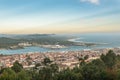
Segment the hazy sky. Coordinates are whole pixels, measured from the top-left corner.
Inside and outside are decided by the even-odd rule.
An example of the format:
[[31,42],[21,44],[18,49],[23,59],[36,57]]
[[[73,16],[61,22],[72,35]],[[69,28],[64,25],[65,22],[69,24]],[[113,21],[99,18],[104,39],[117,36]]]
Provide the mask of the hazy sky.
[[72,33],[91,32],[119,32],[120,30],[120,0],[0,0],[0,33]]

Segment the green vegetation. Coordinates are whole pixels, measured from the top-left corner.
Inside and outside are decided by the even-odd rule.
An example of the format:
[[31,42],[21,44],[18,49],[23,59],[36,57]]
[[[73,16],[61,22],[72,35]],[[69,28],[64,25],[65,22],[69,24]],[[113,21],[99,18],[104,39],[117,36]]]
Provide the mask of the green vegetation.
[[5,49],[22,49],[26,46],[21,46],[17,44],[22,43],[28,43],[32,45],[30,46],[48,45],[58,45],[73,46],[84,46],[89,47],[90,46],[99,45],[95,43],[87,43],[75,42],[69,41],[67,40],[71,38],[72,37],[60,36],[52,34],[32,34],[30,35],[21,35],[11,36],[7,37],[9,36],[0,37],[0,49],[4,48]]
[[12,46],[16,46],[15,49],[21,48],[25,47],[23,46],[24,47],[17,45],[20,43],[27,43],[25,42],[32,44],[34,47],[34,44],[38,44],[39,46],[39,44],[44,45],[57,45],[55,44],[64,45],[73,45],[73,42],[67,41],[68,38],[60,36],[52,36],[49,34],[50,35],[46,34],[36,34],[32,35],[24,35],[12,37],[0,37],[0,48],[11,49]]
[[14,62],[13,66],[11,68],[13,71],[17,73],[22,71],[23,67],[17,60],[16,62]]
[[[36,64],[36,66],[34,68],[28,69],[27,70],[23,68],[21,64],[17,61],[13,64],[13,67],[9,68],[1,69],[0,72],[0,80],[120,80],[120,56],[115,54],[111,49],[106,55],[102,54],[100,58],[100,59],[93,60],[92,62],[86,63],[85,60],[89,57],[87,56],[83,57],[85,58],[78,58],[80,62],[80,66],[78,68],[76,65],[76,67],[72,69],[66,68],[68,69],[59,70],[58,65],[56,64],[48,58],[45,58],[43,62],[41,63]],[[81,62],[84,62],[84,64],[81,64]]]
[[1,39],[0,37],[0,48],[4,48],[8,49],[10,46],[14,46],[21,42],[22,41],[20,41],[16,39],[14,39],[2,37]]

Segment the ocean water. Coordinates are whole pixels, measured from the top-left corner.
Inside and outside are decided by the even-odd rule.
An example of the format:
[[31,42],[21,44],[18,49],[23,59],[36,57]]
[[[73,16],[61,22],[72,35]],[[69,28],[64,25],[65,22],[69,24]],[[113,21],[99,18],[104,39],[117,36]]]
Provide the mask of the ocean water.
[[91,33],[87,34],[64,34],[64,36],[73,36],[74,38],[73,40],[77,42],[93,43],[100,44],[98,45],[92,46],[86,47],[88,46],[68,46],[67,48],[57,49],[52,49],[37,47],[34,46],[30,47],[25,47],[24,49],[10,50],[0,50],[0,54],[7,54],[5,55],[10,54],[21,54],[25,53],[38,52],[55,52],[59,51],[57,52],[62,51],[77,51],[85,49],[98,49],[107,48],[111,48],[120,47],[120,33]]
[[77,40],[80,41],[87,42],[98,43],[102,45],[98,45],[94,47],[99,47],[97,48],[102,47],[100,48],[104,47],[102,48],[107,47],[120,47],[120,33],[93,33],[89,34],[81,34],[76,36],[81,38]]

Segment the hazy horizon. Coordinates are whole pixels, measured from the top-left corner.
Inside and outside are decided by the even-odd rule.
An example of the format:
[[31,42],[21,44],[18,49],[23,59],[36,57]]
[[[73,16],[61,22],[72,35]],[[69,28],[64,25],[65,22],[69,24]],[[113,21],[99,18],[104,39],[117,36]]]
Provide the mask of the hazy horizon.
[[33,0],[0,0],[0,33],[3,34],[40,34],[38,33],[45,34],[50,34],[73,33],[103,33],[120,32],[120,17],[120,1],[118,0]]

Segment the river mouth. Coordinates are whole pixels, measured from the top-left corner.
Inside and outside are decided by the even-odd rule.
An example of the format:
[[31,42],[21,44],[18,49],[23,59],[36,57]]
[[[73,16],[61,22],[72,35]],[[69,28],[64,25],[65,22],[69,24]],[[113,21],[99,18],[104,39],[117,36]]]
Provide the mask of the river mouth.
[[75,46],[84,46],[88,47],[101,45],[108,45],[108,43],[102,42],[104,43],[98,42],[88,42],[86,41],[85,43],[84,38],[71,38],[73,39],[68,39],[68,41],[73,42]]
[[[54,52],[65,52],[68,51],[66,52],[71,51],[75,51],[88,50],[101,49],[112,48],[114,47],[98,47],[94,46],[90,47],[82,46],[70,46],[66,48],[55,49],[45,48],[44,48],[33,46],[29,47],[26,47],[23,49],[9,50],[11,49],[7,50],[0,50],[0,54],[8,55],[15,54],[20,54],[33,53],[41,53]],[[119,48],[120,46],[119,47],[115,47],[115,48]]]
[[[111,48],[113,48],[120,47],[120,35],[118,34],[113,35],[103,34],[91,34],[91,35],[89,34],[85,35],[87,34],[75,35],[77,34],[73,35],[76,37],[72,37],[65,40],[67,40],[75,43],[74,44],[74,45],[70,43],[68,44],[70,45],[66,45],[62,44],[64,45],[55,44],[58,46],[53,45],[53,48],[51,48],[51,45],[47,44],[50,46],[46,47],[44,46],[42,47],[37,45],[37,46],[32,45],[27,47],[15,49],[0,49],[0,54],[21,54],[28,53],[43,52],[55,52],[70,51],[77,51],[87,49],[91,49],[89,50],[96,49]],[[65,35],[63,35],[68,37],[72,35]],[[48,35],[46,38],[49,40]],[[50,38],[53,39],[54,37]],[[56,37],[57,35],[54,36]],[[60,37],[59,39],[61,39]]]

